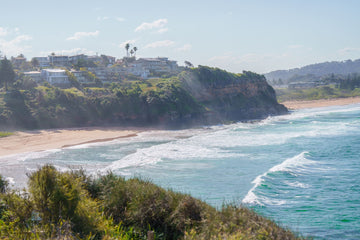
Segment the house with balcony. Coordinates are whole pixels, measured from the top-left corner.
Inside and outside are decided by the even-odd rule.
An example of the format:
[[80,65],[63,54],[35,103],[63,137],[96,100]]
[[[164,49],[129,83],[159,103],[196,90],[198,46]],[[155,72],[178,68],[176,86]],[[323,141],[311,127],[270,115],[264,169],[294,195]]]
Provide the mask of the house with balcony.
[[164,57],[159,57],[157,58],[141,58],[135,61],[134,64],[135,64],[140,68],[145,69],[151,72],[165,73],[169,73],[174,72],[178,70],[178,66],[176,61],[169,60],[168,58]]
[[69,56],[63,55],[65,56],[61,55],[50,55],[48,56],[50,64],[54,66],[69,66],[70,64],[70,60]]
[[24,72],[24,76],[35,81],[37,83],[41,82],[42,80],[41,72],[39,71],[31,71],[29,72]]
[[41,78],[48,82],[52,85],[66,85],[70,84],[69,79],[67,75],[65,70],[59,69],[43,69],[41,72]]

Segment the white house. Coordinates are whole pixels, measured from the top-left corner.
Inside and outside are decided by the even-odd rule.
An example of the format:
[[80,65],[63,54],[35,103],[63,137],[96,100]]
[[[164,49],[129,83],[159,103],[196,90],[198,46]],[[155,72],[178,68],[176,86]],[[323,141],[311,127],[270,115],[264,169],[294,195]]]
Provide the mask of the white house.
[[162,73],[166,73],[176,71],[178,70],[178,66],[176,62],[176,61],[169,60],[168,58],[163,57],[159,57],[157,58],[141,58],[135,61],[134,64],[143,69],[148,69],[146,70]]
[[69,79],[65,71],[66,70],[58,69],[44,69],[41,71],[41,75],[43,79],[53,85],[54,84],[70,84]]
[[41,72],[37,71],[32,71],[28,72],[24,72],[24,76],[28,77],[29,78],[30,78],[36,82],[37,82],[37,83],[42,81]]

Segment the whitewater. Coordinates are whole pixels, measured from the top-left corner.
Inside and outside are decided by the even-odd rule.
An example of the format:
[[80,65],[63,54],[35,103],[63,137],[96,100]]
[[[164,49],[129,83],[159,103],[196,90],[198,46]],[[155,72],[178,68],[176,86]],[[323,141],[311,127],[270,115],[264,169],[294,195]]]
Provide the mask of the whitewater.
[[26,173],[33,171],[45,164],[52,164],[62,171],[83,168],[90,174],[105,174],[110,171],[127,178],[138,177],[149,179],[163,187],[190,194],[207,202],[216,207],[229,203],[247,206],[304,236],[316,239],[360,239],[360,104],[353,105],[297,110],[287,115],[272,117],[259,121],[213,126],[207,126],[199,128],[173,131],[162,130],[141,132],[137,136],[106,142],[82,145],[61,149],[9,156],[0,158],[0,174],[7,178],[14,188],[26,187]]

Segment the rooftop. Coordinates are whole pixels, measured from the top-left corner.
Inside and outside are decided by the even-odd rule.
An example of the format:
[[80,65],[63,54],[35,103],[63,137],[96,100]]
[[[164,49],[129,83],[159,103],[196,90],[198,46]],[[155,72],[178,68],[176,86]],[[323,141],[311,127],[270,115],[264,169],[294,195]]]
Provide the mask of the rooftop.
[[43,69],[43,71],[51,72],[55,73],[56,72],[60,72],[58,73],[62,72],[65,72],[65,70],[59,69]]

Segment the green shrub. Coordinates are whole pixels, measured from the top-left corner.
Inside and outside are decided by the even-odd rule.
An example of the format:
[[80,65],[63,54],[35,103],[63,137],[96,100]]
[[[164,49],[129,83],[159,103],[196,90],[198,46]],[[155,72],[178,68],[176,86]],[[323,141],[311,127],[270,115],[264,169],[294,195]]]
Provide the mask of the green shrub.
[[13,135],[13,133],[11,132],[0,132],[0,138],[3,137],[5,137]]
[[188,195],[166,190],[155,185],[149,181],[136,178],[127,180],[111,173],[100,177],[87,176],[84,171],[58,172],[52,165],[46,165],[29,175],[29,193],[24,192],[6,191],[0,195],[0,239],[146,239],[147,231],[152,230],[155,234],[155,239],[299,239],[291,232],[278,226],[273,222],[244,207],[229,205],[217,210],[209,205]]

